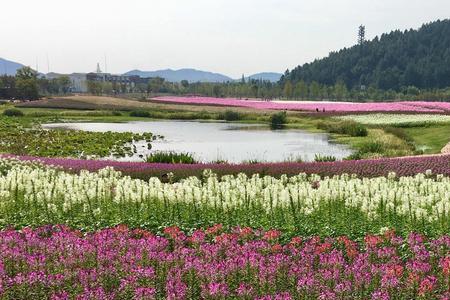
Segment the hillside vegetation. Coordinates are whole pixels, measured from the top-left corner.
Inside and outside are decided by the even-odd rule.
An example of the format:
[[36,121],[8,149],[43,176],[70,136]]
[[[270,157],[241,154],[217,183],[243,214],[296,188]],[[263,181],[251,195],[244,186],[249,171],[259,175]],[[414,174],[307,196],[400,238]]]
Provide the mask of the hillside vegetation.
[[444,20],[425,24],[419,30],[394,31],[350,48],[345,48],[337,52],[333,52],[327,57],[295,68],[283,76],[282,83],[288,81],[295,83],[303,80],[307,83],[315,82],[326,85],[333,85],[341,81],[349,88],[358,88],[362,85],[387,90],[399,90],[403,87],[413,86],[422,89],[446,88],[450,86],[450,20]]

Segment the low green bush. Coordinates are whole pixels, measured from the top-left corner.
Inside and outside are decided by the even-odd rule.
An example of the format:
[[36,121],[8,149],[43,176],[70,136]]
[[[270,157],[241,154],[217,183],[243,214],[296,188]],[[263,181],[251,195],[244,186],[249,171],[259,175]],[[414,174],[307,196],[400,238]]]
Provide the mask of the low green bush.
[[147,118],[151,117],[151,116],[150,112],[143,110],[135,110],[130,112],[130,116],[135,117],[142,117]]
[[332,162],[336,161],[336,157],[332,156],[323,155],[317,154],[315,154],[315,159],[314,157],[315,162]]
[[220,119],[228,121],[237,121],[242,119],[241,114],[235,111],[230,110],[226,110],[223,114],[220,114]]
[[146,157],[145,161],[149,163],[159,163],[180,164],[196,164],[197,162],[192,155],[193,154],[187,153],[179,153],[171,151],[159,151],[152,153]]
[[383,148],[385,148],[383,144],[384,143],[382,143],[378,141],[373,141],[366,143],[362,144],[360,150],[358,151],[362,154],[369,153],[383,153],[385,149]]
[[3,111],[3,115],[11,117],[20,117],[24,116],[24,114],[21,110],[13,108],[9,109],[7,109]]
[[270,124],[272,128],[282,128],[287,122],[287,114],[284,110],[283,112],[279,112],[272,115],[271,114],[270,120]]
[[363,137],[368,135],[368,131],[366,127],[359,123],[348,120],[337,122],[320,122],[316,125],[318,129],[324,130],[330,133],[343,134],[348,135],[354,137]]

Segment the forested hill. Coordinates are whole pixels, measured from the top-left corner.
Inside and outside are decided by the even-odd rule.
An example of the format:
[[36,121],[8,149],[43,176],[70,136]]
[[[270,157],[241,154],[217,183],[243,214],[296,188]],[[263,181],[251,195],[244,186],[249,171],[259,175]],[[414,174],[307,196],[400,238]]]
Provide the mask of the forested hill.
[[403,32],[398,30],[358,45],[335,52],[330,53],[328,57],[297,67],[282,77],[281,84],[289,80],[293,83],[303,80],[308,83],[315,81],[327,85],[332,85],[340,81],[344,81],[348,88],[357,88],[362,85],[374,87],[385,90],[393,89],[398,90],[403,87],[414,86],[424,89],[441,88],[450,87],[450,20],[443,20],[423,25],[419,30],[408,30]]

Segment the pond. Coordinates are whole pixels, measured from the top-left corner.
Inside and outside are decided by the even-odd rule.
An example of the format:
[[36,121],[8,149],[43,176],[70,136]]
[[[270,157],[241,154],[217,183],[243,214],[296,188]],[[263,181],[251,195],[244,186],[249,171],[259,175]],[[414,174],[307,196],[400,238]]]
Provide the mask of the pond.
[[331,155],[339,159],[349,156],[352,152],[348,147],[331,142],[327,134],[319,133],[312,133],[302,130],[293,129],[285,130],[272,130],[265,125],[228,123],[224,122],[166,121],[154,121],[146,122],[137,121],[124,123],[62,123],[46,124],[42,127],[49,129],[66,129],[103,132],[107,131],[140,133],[151,132],[155,135],[163,135],[163,139],[152,142],[152,149],[148,151],[146,142],[136,142],[137,152],[135,156],[120,160],[137,161],[142,161],[142,157],[154,151],[164,151],[187,152],[193,154],[198,161],[208,162],[223,160],[233,163],[238,163],[246,161],[258,161],[275,162],[293,160],[300,158],[304,161],[313,161],[315,154]]

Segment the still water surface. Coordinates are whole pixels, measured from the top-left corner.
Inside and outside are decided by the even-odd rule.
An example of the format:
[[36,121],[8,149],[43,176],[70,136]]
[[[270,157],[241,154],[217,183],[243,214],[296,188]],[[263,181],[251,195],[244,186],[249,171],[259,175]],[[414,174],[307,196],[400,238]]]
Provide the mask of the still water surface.
[[152,149],[148,150],[145,143],[136,143],[137,149],[137,155],[122,160],[143,160],[138,155],[145,155],[153,151],[171,151],[192,153],[197,160],[205,162],[220,160],[225,160],[231,163],[236,163],[253,160],[275,162],[295,159],[300,157],[304,161],[313,161],[315,154],[332,155],[339,159],[346,157],[352,153],[348,147],[330,142],[328,135],[320,133],[312,133],[301,130],[292,129],[286,130],[272,130],[265,125],[212,122],[178,121],[155,121],[145,122],[138,121],[125,123],[59,123],[42,125],[45,129],[66,129],[102,132],[108,131],[141,133],[150,132],[156,135],[162,135],[165,139],[152,142]]

